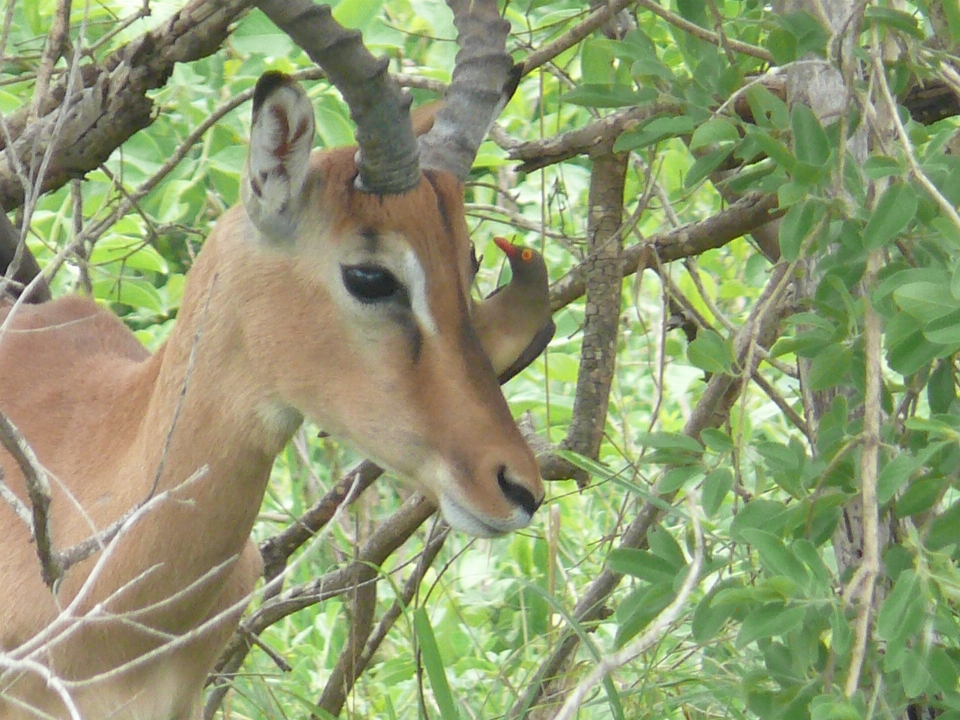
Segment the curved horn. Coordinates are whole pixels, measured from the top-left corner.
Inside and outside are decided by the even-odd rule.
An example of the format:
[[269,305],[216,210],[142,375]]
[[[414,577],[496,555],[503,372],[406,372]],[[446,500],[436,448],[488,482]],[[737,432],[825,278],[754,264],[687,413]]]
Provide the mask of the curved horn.
[[346,29],[334,19],[329,6],[316,4],[310,0],[257,0],[258,7],[321,67],[343,96],[357,129],[359,185],[365,192],[381,195],[404,193],[415,187],[420,181],[417,144],[412,127],[409,110],[412,98],[398,87],[387,71],[389,61],[386,56],[376,58],[364,47],[360,31]]
[[506,50],[506,41],[511,24],[500,15],[496,0],[446,0],[453,13],[459,48],[451,83],[446,94],[443,108],[438,112],[432,130],[420,139],[422,167],[450,171],[462,181],[467,178],[479,148],[494,121],[515,90],[520,78],[520,66],[515,65]]

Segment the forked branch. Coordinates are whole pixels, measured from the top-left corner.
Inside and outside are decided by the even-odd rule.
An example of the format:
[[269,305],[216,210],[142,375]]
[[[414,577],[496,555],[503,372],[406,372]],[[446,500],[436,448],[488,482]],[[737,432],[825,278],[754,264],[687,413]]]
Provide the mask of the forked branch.
[[0,444],[15,460],[24,478],[31,509],[31,531],[41,565],[41,574],[44,582],[50,587],[62,576],[63,571],[60,557],[54,548],[50,533],[49,508],[51,501],[50,483],[46,471],[23,436],[6,415],[0,412]]

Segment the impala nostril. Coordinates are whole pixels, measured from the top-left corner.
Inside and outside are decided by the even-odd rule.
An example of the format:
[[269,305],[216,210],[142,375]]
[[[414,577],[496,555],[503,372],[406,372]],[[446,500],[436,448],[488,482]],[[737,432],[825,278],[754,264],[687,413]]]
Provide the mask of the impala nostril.
[[507,478],[507,470],[506,466],[501,466],[498,471],[497,476],[498,484],[505,497],[514,504],[519,506],[532,517],[540,505],[542,500],[537,500],[534,496],[532,492],[525,487]]

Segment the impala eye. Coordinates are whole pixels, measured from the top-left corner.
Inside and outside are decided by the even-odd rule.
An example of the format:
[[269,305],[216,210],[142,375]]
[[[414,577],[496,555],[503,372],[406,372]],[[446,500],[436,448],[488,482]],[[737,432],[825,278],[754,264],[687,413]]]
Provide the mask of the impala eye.
[[389,300],[403,294],[403,287],[394,274],[380,266],[363,264],[365,265],[342,266],[342,276],[345,287],[356,298],[362,302],[373,303]]

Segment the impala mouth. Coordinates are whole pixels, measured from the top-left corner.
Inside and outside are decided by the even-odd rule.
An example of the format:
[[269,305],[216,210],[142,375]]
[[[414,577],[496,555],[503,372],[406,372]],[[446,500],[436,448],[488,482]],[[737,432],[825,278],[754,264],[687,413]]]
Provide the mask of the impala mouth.
[[454,529],[469,535],[481,538],[489,538],[500,537],[510,532],[525,527],[529,524],[532,517],[522,510],[515,511],[512,517],[503,520],[490,518],[482,518],[445,494],[439,500],[441,512],[447,523]]

